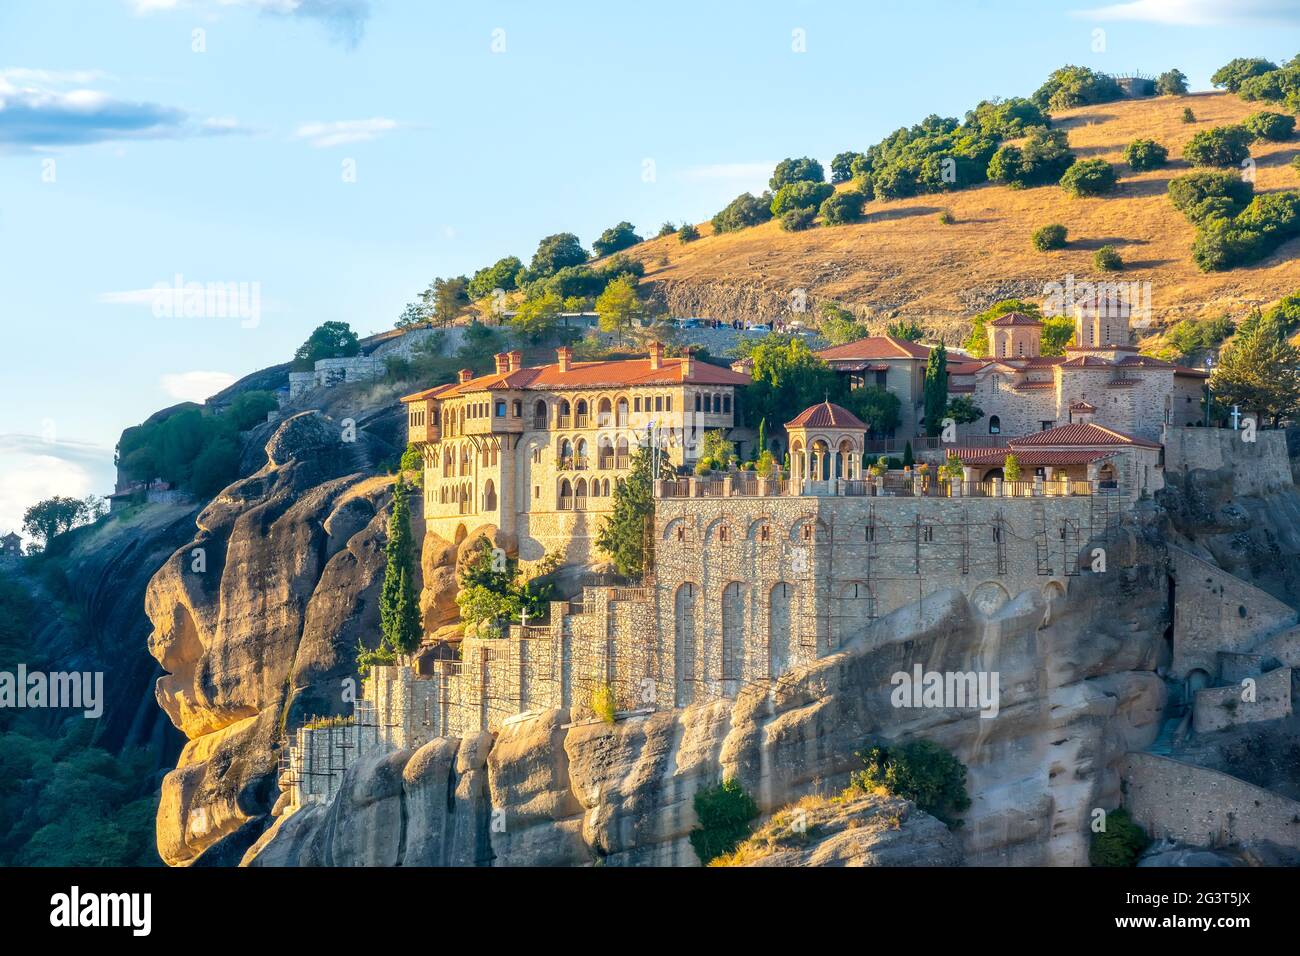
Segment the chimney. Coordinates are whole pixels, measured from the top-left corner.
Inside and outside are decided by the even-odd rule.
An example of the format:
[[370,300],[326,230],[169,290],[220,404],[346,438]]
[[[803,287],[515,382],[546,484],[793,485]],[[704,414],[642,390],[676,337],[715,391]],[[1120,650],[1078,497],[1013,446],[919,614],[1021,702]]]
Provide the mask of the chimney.
[[465,383],[474,378],[474,374],[473,370],[466,368],[459,370],[458,377],[459,383]]
[[684,377],[688,379],[693,376],[695,368],[695,362],[692,348],[687,347],[683,353],[682,364]]
[[513,350],[507,353],[508,361],[508,371],[516,371],[522,369],[522,352],[519,350]]
[[663,351],[664,351],[662,343],[656,341],[650,345],[649,354],[649,366],[651,370],[658,370],[662,367]]
[[510,358],[508,353],[502,353],[494,354],[495,370],[498,374],[504,373],[510,370]]
[[557,347],[557,360],[560,372],[567,372],[570,368],[572,353],[572,349],[567,346]]

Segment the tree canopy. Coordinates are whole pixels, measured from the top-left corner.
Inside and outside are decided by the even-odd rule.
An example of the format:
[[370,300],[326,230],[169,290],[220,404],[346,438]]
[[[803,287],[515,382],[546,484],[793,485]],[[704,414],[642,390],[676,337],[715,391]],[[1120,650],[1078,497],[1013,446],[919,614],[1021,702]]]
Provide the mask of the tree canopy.
[[638,244],[644,240],[637,234],[632,224],[627,221],[623,221],[605,230],[593,243],[593,254],[598,257],[604,257]]
[[359,339],[346,322],[336,321],[327,321],[318,326],[295,352],[293,367],[297,370],[311,370],[318,359],[356,356],[360,352]]
[[544,237],[540,242],[531,262],[530,271],[533,277],[544,277],[552,275],[567,266],[576,266],[586,263],[590,257],[581,245],[576,235],[569,233],[560,233]]

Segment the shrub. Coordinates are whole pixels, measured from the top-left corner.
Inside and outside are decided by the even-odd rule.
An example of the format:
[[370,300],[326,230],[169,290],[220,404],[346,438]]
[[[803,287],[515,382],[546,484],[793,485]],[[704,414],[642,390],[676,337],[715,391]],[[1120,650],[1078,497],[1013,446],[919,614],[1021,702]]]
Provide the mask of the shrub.
[[1116,184],[1116,177],[1113,167],[1102,159],[1090,159],[1076,162],[1066,170],[1060,180],[1060,184],[1067,192],[1076,197],[1086,197],[1102,195],[1112,191]]
[[715,232],[719,234],[744,228],[766,222],[772,218],[771,206],[772,200],[771,194],[766,192],[759,198],[747,192],[740,195],[713,217],[711,221]]
[[600,720],[611,725],[615,723],[617,709],[615,695],[612,689],[608,683],[599,683],[592,689],[590,704],[591,711]]
[[938,221],[943,225],[954,225],[957,221],[955,216],[951,210],[945,209],[938,214]]
[[825,224],[830,225],[848,224],[859,221],[862,217],[865,198],[861,193],[855,190],[850,189],[836,192],[824,200],[819,207],[819,212]]
[[1216,127],[1196,133],[1184,149],[1183,156],[1190,164],[1197,166],[1225,167],[1238,165],[1249,156],[1249,146],[1252,140],[1252,135],[1244,126],[1238,125]]
[[1092,833],[1089,851],[1090,865],[1099,867],[1132,867],[1151,842],[1144,830],[1133,821],[1125,809],[1120,808],[1105,814],[1105,830]]
[[678,227],[670,221],[665,221],[661,226],[656,234],[656,238],[663,238],[678,232]]
[[1246,119],[1243,124],[1256,140],[1277,141],[1284,141],[1291,138],[1295,128],[1296,121],[1294,116],[1268,111],[1262,111],[1253,114]]
[[1094,267],[1099,271],[1120,271],[1123,267],[1122,258],[1114,246],[1104,245],[1094,253],[1093,261]]
[[921,809],[951,826],[961,825],[957,815],[971,806],[966,790],[966,767],[942,747],[928,740],[920,740],[897,747],[871,746],[855,755],[863,762],[863,768],[852,773],[850,785],[866,791],[884,790],[891,794],[911,800]]
[[1197,122],[1196,117],[1193,111],[1190,107],[1185,107],[1182,113],[1181,119],[1184,124],[1191,124]]
[[1232,173],[1203,171],[1192,173],[1172,179],[1167,189],[1167,194],[1174,206],[1194,223],[1198,223],[1215,211],[1215,207],[1205,205],[1206,200],[1224,200],[1228,205],[1219,207],[1231,210],[1229,217],[1234,216],[1252,201],[1254,189],[1253,184]]
[[1182,95],[1188,92],[1186,77],[1179,69],[1172,69],[1159,75],[1155,82],[1155,90],[1158,95]]
[[680,242],[685,243],[691,242],[697,240],[700,236],[699,230],[694,224],[688,223],[684,223],[677,232],[678,237]]
[[813,226],[817,211],[812,207],[790,209],[780,217],[779,224],[784,231],[803,231]]
[[1158,168],[1166,165],[1168,152],[1164,146],[1151,139],[1140,138],[1129,143],[1125,150],[1125,160],[1131,169],[1135,171],[1144,171]]
[[795,183],[802,182],[822,183],[825,179],[823,167],[817,160],[807,157],[801,158],[787,158],[778,163],[769,182],[770,189],[774,192],[779,192],[782,187]]
[[727,779],[717,786],[700,789],[695,793],[693,803],[699,825],[689,833],[690,843],[700,861],[706,865],[716,858],[733,852],[738,844],[749,836],[751,831],[750,821],[759,815],[759,809],[753,800],[734,779]]
[[1009,482],[1019,481],[1022,473],[1018,458],[1013,454],[1009,454],[1004,457],[1003,472],[1004,479]]
[[771,203],[771,211],[774,216],[781,216],[792,210],[810,207],[815,209],[834,193],[834,187],[827,183],[807,181],[798,181],[782,186],[775,194]]
[[1290,162],[1291,167],[1300,173],[1300,155],[1294,156]]
[[1038,228],[1032,235],[1032,246],[1039,251],[1046,251],[1064,248],[1066,244],[1068,231],[1066,227],[1060,224],[1051,224]]

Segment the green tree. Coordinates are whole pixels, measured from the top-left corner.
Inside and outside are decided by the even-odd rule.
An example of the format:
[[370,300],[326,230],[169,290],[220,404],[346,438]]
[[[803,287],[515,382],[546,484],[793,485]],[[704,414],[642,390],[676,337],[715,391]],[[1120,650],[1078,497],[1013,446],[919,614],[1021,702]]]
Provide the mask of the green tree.
[[547,236],[541,240],[531,262],[529,273],[535,277],[545,277],[553,275],[562,268],[584,264],[590,257],[582,247],[576,235],[569,233],[560,233]]
[[596,257],[604,257],[641,243],[643,239],[636,233],[632,224],[627,221],[623,221],[605,230],[593,243],[593,252]]
[[838,153],[831,161],[831,182],[835,184],[846,183],[854,177],[853,165],[857,160],[865,158],[865,154],[849,151]]
[[1087,105],[1114,101],[1122,98],[1124,94],[1118,83],[1110,76],[1085,67],[1067,65],[1053,72],[1030,99],[1041,109],[1054,111],[1065,110]]
[[945,412],[946,417],[951,417],[958,424],[968,424],[973,423],[984,417],[984,412],[969,396],[959,396],[949,398]]
[[787,423],[806,408],[840,392],[845,387],[835,372],[798,337],[768,336],[752,349],[751,384],[745,388],[745,406],[753,417],[779,424]]
[[1066,349],[1073,341],[1075,329],[1073,320],[1067,315],[1056,315],[1042,318],[1043,326],[1040,338],[1040,354],[1046,356],[1054,356],[1063,355]]
[[415,553],[412,541],[407,487],[404,478],[399,476],[393,488],[392,508],[388,524],[388,536],[385,548],[386,561],[385,574],[381,587],[379,611],[382,642],[388,647],[400,653],[409,654],[418,649],[423,637],[419,614],[419,598],[415,588]]
[[924,329],[913,320],[898,320],[888,324],[886,328],[886,334],[893,338],[906,341],[919,342],[925,335]]
[[595,309],[598,315],[600,330],[607,332],[616,332],[621,343],[624,334],[643,313],[643,308],[633,281],[626,277],[620,277],[610,282],[596,300]]
[[863,208],[866,200],[862,192],[852,189],[838,191],[827,197],[819,206],[819,213],[826,225],[848,224],[860,221],[863,215]]
[[1287,329],[1279,313],[1254,313],[1238,327],[1237,332],[1222,350],[1211,380],[1212,391],[1223,406],[1238,405],[1261,416],[1261,423],[1271,419],[1275,425],[1295,414],[1300,397],[1300,351],[1287,340]]
[[1172,69],[1159,75],[1154,83],[1157,95],[1185,95],[1188,91],[1187,78],[1183,72],[1177,69]]
[[23,531],[30,537],[39,541],[45,549],[55,537],[74,528],[97,520],[103,513],[101,509],[102,502],[93,496],[82,499],[65,496],[55,496],[38,502],[25,510],[23,521]]
[[239,394],[232,401],[224,414],[234,426],[236,430],[242,432],[266,421],[269,413],[278,409],[279,403],[273,392],[262,390],[250,390]]
[[661,226],[656,234],[656,238],[663,238],[678,232],[678,226],[670,221],[665,221]]
[[511,317],[510,322],[516,333],[533,343],[539,342],[554,329],[563,309],[563,300],[556,291],[548,291],[537,297],[525,300],[517,309],[515,315]]
[[927,361],[923,390],[925,427],[927,435],[932,437],[940,434],[947,405],[947,370],[946,349],[941,341],[931,352]]
[[817,160],[808,157],[798,158],[788,158],[777,164],[769,183],[770,189],[775,193],[787,185],[800,182],[822,183],[825,178],[823,167]]
[[432,320],[440,325],[450,325],[465,307],[469,305],[470,299],[466,291],[468,280],[463,276],[458,277],[436,278],[423,294],[422,298]]
[[211,498],[233,481],[237,476],[240,457],[240,449],[238,443],[231,437],[222,435],[206,445],[194,459],[189,482],[190,489],[200,498]]
[[317,359],[355,356],[360,353],[359,339],[347,323],[338,321],[327,321],[317,327],[295,353],[293,367],[297,370],[311,370]]
[[477,270],[466,286],[465,292],[471,300],[476,301],[492,296],[496,289],[509,292],[517,288],[519,274],[524,269],[519,257],[509,256],[500,259],[491,266]]
[[814,226],[817,213],[817,209],[813,206],[790,208],[779,217],[779,225],[782,230],[792,232],[806,230]]
[[798,180],[784,185],[777,190],[772,200],[771,207],[773,215],[779,216],[796,209],[811,208],[815,209],[834,192],[834,187],[827,183],[816,181]]
[[[629,578],[640,578],[652,556],[646,553],[647,542],[653,549],[653,536],[646,533],[647,523],[653,520],[654,506],[651,450],[643,444],[633,453],[627,477],[617,482],[612,510],[604,517],[596,537],[596,546],[612,560],[618,573]],[[661,457],[660,479],[672,478],[673,472],[666,455]]]
[[747,192],[741,194],[713,217],[711,221],[715,233],[720,234],[745,228],[766,222],[772,218],[771,205],[773,196],[766,191],[761,197],[756,197]]
[[1094,254],[1093,260],[1094,268],[1100,271],[1119,271],[1123,269],[1124,265],[1121,255],[1114,246],[1109,244],[1101,247]]
[[694,241],[700,238],[700,234],[698,229],[694,224],[688,223],[684,223],[677,232],[677,234],[680,242],[684,244]]
[[1212,85],[1219,88],[1224,88],[1233,93],[1237,93],[1244,82],[1249,79],[1278,69],[1276,64],[1261,58],[1235,58],[1214,72],[1211,78]]
[[871,435],[876,436],[887,436],[897,428],[901,420],[901,402],[898,397],[886,389],[875,386],[866,386],[848,391],[847,395],[841,395],[842,404],[866,424]]
[[832,302],[823,302],[818,306],[819,320],[818,330],[824,338],[833,345],[839,345],[862,339],[870,334],[866,326],[858,322],[852,312]]
[[1089,864],[1096,867],[1130,867],[1135,865],[1138,859],[1152,841],[1138,824],[1134,821],[1123,807],[1105,814],[1105,829],[1092,832],[1089,850]]
[[987,169],[987,179],[1007,184],[1013,188],[1026,188],[1058,182],[1075,160],[1069,148],[1067,136],[1062,130],[1034,129],[1022,146],[1004,145],[993,154]]

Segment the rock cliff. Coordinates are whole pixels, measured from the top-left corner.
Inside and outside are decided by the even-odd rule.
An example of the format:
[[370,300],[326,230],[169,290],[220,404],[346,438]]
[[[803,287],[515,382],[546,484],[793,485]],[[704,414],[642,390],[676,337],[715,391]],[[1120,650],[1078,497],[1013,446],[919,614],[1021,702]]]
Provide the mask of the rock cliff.
[[[249,865],[695,865],[689,841],[695,790],[724,778],[736,778],[768,815],[808,795],[842,790],[864,741],[928,738],[951,750],[968,768],[972,804],[957,835],[966,861],[975,864],[1085,864],[1091,810],[1120,805],[1118,764],[1126,751],[1146,747],[1156,738],[1166,699],[1165,685],[1154,669],[1168,660],[1165,554],[1151,527],[1132,527],[1111,550],[1110,572],[1075,577],[1066,597],[1049,604],[1038,592],[1025,592],[987,617],[955,590],[940,592],[880,620],[840,651],[788,675],[769,688],[749,687],[736,699],[606,723],[571,724],[567,711],[549,711],[507,726],[495,737],[433,741],[411,754],[398,750],[351,767],[334,802],[281,816],[244,858]],[[1001,710],[990,720],[969,709],[896,708],[891,701],[891,676],[919,664],[926,670],[998,672]]]
[[239,854],[262,831],[278,793],[275,782],[282,733],[308,716],[345,713],[357,644],[377,635],[377,593],[384,565],[383,547],[391,478],[370,476],[374,456],[387,452],[362,430],[350,443],[337,422],[308,411],[276,425],[265,443],[265,466],[227,488],[197,516],[197,533],[162,564],[148,584],[144,608],[153,626],[148,648],[166,672],[156,685],[157,703],[188,739],[176,768],[164,779],[157,829],[160,855],[170,864],[190,864],[225,839],[233,842],[212,859]]

